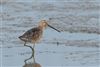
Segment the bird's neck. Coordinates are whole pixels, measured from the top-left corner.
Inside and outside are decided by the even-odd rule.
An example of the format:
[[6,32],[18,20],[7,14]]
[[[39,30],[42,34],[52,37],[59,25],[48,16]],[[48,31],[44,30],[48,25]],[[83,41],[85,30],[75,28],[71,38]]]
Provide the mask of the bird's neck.
[[42,30],[44,30],[46,28],[42,26],[37,27]]

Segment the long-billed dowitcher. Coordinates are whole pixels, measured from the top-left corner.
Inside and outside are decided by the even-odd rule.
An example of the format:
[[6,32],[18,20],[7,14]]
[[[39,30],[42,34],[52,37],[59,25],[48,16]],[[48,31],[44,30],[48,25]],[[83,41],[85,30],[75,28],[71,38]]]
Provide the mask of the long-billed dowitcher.
[[[60,32],[60,31],[48,24],[49,23],[45,20],[41,20],[38,27],[33,28],[25,32],[23,35],[19,37],[19,39],[25,42],[24,46],[25,46],[29,47],[33,50],[31,46],[26,45],[26,41],[27,42],[33,43],[35,47],[35,43],[36,43],[41,39],[43,32],[43,31],[47,26],[50,27],[55,30],[59,32]],[[33,46],[33,48],[34,48],[34,47]]]

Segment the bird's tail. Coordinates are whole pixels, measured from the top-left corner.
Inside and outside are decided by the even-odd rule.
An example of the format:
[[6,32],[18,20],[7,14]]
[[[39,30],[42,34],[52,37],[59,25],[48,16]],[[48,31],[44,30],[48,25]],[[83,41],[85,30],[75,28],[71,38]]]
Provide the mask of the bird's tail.
[[27,40],[28,39],[23,36],[22,36],[17,37],[21,40],[26,42]]

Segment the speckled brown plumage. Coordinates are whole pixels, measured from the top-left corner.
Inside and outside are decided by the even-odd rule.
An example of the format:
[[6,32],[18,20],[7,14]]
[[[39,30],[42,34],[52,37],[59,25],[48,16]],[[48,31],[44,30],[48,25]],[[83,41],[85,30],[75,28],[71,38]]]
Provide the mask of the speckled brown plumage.
[[23,41],[27,42],[31,42],[34,43],[39,41],[41,37],[43,32],[40,28],[36,27],[37,28],[33,28],[27,31],[21,36],[19,38]]
[[33,28],[27,31],[21,36],[19,37],[22,41],[27,42],[35,43],[39,41],[41,39],[43,32],[44,29],[48,26],[54,29],[59,32],[60,32],[60,31],[49,25],[46,20],[41,20],[38,27]]

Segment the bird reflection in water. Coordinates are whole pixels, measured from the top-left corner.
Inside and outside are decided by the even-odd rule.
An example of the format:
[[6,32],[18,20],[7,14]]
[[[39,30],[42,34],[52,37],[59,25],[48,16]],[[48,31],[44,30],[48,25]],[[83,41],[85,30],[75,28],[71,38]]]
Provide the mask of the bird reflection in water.
[[22,67],[41,67],[41,65],[37,63],[27,63]]

